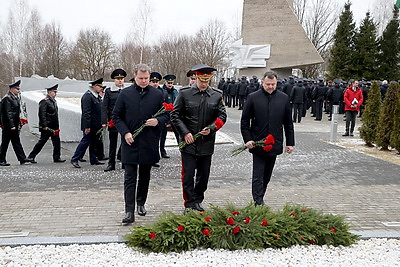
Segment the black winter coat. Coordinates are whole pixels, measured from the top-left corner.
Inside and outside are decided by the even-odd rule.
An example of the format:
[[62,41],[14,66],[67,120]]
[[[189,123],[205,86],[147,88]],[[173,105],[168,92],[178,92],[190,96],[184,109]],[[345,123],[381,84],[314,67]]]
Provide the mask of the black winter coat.
[[286,146],[295,146],[294,133],[294,129],[292,119],[290,106],[287,95],[280,91],[275,90],[270,94],[263,89],[261,89],[249,95],[243,109],[241,120],[241,132],[245,143],[252,140],[256,141],[265,139],[269,134],[273,135],[275,142],[271,151],[267,152],[261,147],[252,148],[249,152],[262,156],[280,155],[283,151],[283,127],[285,131]]
[[[121,89],[119,90],[112,90],[109,88],[107,88],[104,95],[102,105],[102,124],[105,124],[112,119],[112,112],[114,108],[119,94]],[[108,130],[113,132],[117,132],[117,131],[116,127],[111,127],[113,128],[108,127]]]
[[301,104],[305,102],[306,100],[306,90],[302,83],[299,83],[295,86],[294,86],[292,91],[290,97],[291,102],[297,104]]
[[59,128],[58,109],[57,105],[56,100],[48,96],[46,98],[42,99],[39,103],[39,109],[38,113],[39,121],[39,131],[44,131],[41,129],[47,127],[54,130],[60,129]]
[[[144,128],[142,132],[136,137],[131,145],[127,144],[124,138],[125,134],[129,132],[133,134],[135,130],[139,128],[148,119],[149,119],[163,107],[164,97],[161,91],[151,86],[143,88],[136,85],[131,85],[121,91],[115,105],[113,112],[113,120],[121,136],[121,155],[123,164],[153,164],[159,161],[159,144],[160,130],[159,126],[152,127],[148,126]],[[159,125],[164,125],[169,119],[168,112],[163,112],[157,119]]]
[[[222,93],[217,89],[209,87],[201,93],[196,84],[191,87],[186,89],[181,89],[175,102],[174,109],[171,113],[171,123],[174,125],[180,136],[180,141],[184,141],[184,136],[189,133],[195,134],[211,124],[219,117],[224,122],[226,122],[227,114],[222,99]],[[200,137],[192,144],[186,146],[180,151],[199,156],[212,155],[214,151],[215,137],[216,131],[212,129],[209,135]]]
[[92,132],[93,131],[97,131],[101,128],[101,124],[102,104],[101,100],[94,95],[91,91],[92,90],[88,90],[82,97],[81,100],[81,108],[82,112],[81,121],[81,129],[83,132],[86,128],[90,128]]
[[1,102],[1,116],[2,128],[5,129],[9,130],[14,127],[18,128],[20,124],[20,102],[18,98],[17,98],[10,90],[3,98]]

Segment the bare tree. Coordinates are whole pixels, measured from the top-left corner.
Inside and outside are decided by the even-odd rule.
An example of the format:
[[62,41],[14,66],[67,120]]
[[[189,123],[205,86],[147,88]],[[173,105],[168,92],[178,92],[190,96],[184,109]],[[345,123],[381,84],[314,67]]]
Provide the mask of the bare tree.
[[87,30],[81,30],[76,43],[72,48],[70,56],[72,68],[72,72],[75,77],[87,80],[92,80],[101,77],[105,77],[106,71],[110,71],[112,60],[115,54],[115,46],[113,43],[109,34],[99,29],[91,29]]
[[132,28],[130,33],[128,34],[127,39],[128,42],[137,43],[140,48],[140,52],[139,63],[143,63],[144,59],[144,52],[147,41],[148,33],[151,31],[152,21],[151,17],[153,9],[153,5],[151,0],[140,0],[140,1],[136,9],[132,18]]
[[38,65],[42,59],[43,55],[44,47],[45,43],[43,39],[43,28],[40,15],[36,9],[33,9],[30,13],[29,19],[24,32],[23,33],[23,49],[24,50],[20,51],[23,55],[25,70],[24,74],[27,76],[34,74],[36,74]]
[[151,67],[164,75],[169,74],[173,74],[177,76],[176,82],[182,84],[186,83],[186,72],[196,63],[192,55],[194,53],[191,49],[192,38],[187,36],[183,36],[178,34],[170,34],[162,37],[158,43],[158,44],[153,47],[153,51],[152,55],[157,55],[152,60]]
[[[295,0],[293,4],[295,13],[303,27],[308,37],[322,57],[326,60],[329,48],[332,43],[334,33],[337,23],[337,19],[340,8],[334,0]],[[314,65],[306,68],[303,71],[304,76],[309,77],[315,77],[323,72],[322,65]]]
[[395,2],[394,0],[375,0],[374,3],[372,10],[372,14],[374,18],[374,21],[378,22],[377,23],[377,36],[381,36],[387,25],[391,19],[392,17],[393,6]]
[[207,64],[214,67],[219,68],[223,67],[226,63],[226,59],[229,53],[228,46],[230,39],[225,26],[223,22],[222,22],[217,19],[209,20],[207,24],[204,26],[195,34],[194,41],[192,44],[192,52],[194,57],[198,63],[202,63]]
[[117,62],[115,62],[115,68],[122,68],[126,71],[128,75],[133,75],[134,66],[140,62],[141,62],[141,57],[146,59],[147,65],[151,60],[151,52],[152,48],[146,45],[142,46],[134,42],[130,41],[126,41],[118,47],[119,51],[118,52],[119,56]]

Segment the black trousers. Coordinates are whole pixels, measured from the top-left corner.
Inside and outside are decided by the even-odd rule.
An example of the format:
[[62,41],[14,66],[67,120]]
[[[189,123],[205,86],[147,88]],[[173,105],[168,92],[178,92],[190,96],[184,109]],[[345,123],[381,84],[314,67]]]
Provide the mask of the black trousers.
[[358,111],[351,111],[347,110],[346,112],[345,110],[346,120],[346,133],[353,133],[354,131],[356,118]]
[[303,112],[303,104],[301,103],[293,103],[293,120],[294,122],[298,121],[300,124],[302,116]]
[[[124,185],[125,212],[134,212],[135,208],[135,200],[138,205],[145,205],[147,198],[150,179],[151,164],[125,164]],[[139,170],[139,175],[137,174]]]
[[167,128],[165,124],[164,125],[160,125],[160,132],[161,130],[160,137],[160,150],[161,156],[167,155],[165,148],[165,145],[167,133]]
[[182,181],[184,204],[185,208],[190,208],[194,206],[194,203],[201,203],[204,199],[204,194],[207,189],[208,182],[209,178],[212,155],[204,156],[198,156],[182,152],[181,154],[182,166]]
[[30,153],[28,157],[34,159],[40,152],[48,140],[50,138],[51,138],[53,146],[53,160],[61,159],[60,158],[61,155],[60,150],[61,146],[60,143],[60,139],[59,135],[55,135],[49,131],[41,131],[40,139],[38,141],[31,152]]
[[0,162],[6,162],[6,155],[10,141],[12,145],[15,153],[19,162],[23,161],[26,157],[22,145],[20,141],[20,130],[13,130],[3,129],[2,132],[2,141],[0,147]]
[[[116,160],[117,150],[117,146],[119,133],[116,131],[109,131],[109,161],[108,163],[115,166]],[[118,158],[120,159],[121,150],[119,146],[118,153]]]
[[316,102],[315,113],[317,121],[318,120],[322,120],[323,106],[324,102],[323,98],[322,100],[317,99]]
[[276,156],[261,157],[257,155],[253,154],[253,162],[252,185],[252,193],[253,199],[257,205],[264,205],[264,196],[269,182],[271,178],[276,159]]
[[239,109],[243,109],[243,108],[245,101],[246,96],[244,95],[239,95]]
[[71,159],[71,162],[78,162],[78,160],[84,156],[88,147],[89,147],[89,155],[90,163],[93,164],[98,161],[97,153],[96,147],[98,143],[98,138],[96,134],[96,131],[90,131],[90,133],[86,135],[83,131],[83,136],[80,142],[76,148],[75,152]]

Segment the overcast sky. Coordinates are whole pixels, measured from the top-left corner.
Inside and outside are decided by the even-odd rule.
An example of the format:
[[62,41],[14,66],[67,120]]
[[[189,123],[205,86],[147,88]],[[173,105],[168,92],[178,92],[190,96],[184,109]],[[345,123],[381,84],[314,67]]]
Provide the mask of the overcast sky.
[[[54,20],[60,24],[63,33],[68,40],[76,40],[78,34],[81,29],[98,27],[112,34],[113,41],[118,43],[123,41],[132,26],[132,21],[131,17],[135,15],[135,11],[140,0],[26,0],[30,8],[36,8],[39,12],[44,22],[48,23]],[[241,19],[241,12],[243,4],[243,0],[149,0],[154,8],[152,10],[152,24],[150,38],[154,36],[155,42],[162,34],[173,33],[190,34],[196,31],[210,19],[218,18],[224,22],[229,30],[233,30]],[[372,8],[374,0],[352,0],[352,11],[357,22],[363,19],[367,10]],[[0,0],[1,4],[0,15],[0,22],[4,24],[8,16],[9,9],[15,4],[16,0]],[[342,6],[348,0],[335,0]]]

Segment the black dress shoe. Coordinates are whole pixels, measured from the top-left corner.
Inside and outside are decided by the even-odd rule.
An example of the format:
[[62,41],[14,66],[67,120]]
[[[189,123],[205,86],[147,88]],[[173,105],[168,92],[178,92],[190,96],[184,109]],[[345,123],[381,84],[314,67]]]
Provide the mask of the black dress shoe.
[[138,215],[143,216],[145,216],[147,212],[144,206],[145,205],[138,205],[137,207],[137,211]]
[[81,168],[81,167],[78,162],[73,162],[71,161],[72,166],[76,168]]
[[348,132],[342,135],[343,136],[349,136],[349,133]]
[[109,157],[98,157],[98,160],[105,161],[109,159]]
[[105,168],[107,169],[104,169],[104,172],[112,171],[115,170],[115,165],[111,164],[107,164],[109,165]]
[[204,211],[204,208],[201,203],[194,203],[194,209],[198,211]]
[[86,162],[88,160],[82,159],[84,158],[79,158],[78,161],[81,162]]
[[36,164],[37,163],[34,158],[32,158],[28,157],[27,159],[26,157],[26,160],[34,164]]
[[10,166],[10,164],[6,162],[0,162],[0,166]]
[[90,164],[92,165],[104,165],[105,163],[98,161],[96,162]]
[[62,163],[66,161],[65,159],[54,159],[53,161],[56,163]]
[[155,167],[159,167],[161,166],[157,163],[155,163],[151,166]]
[[126,214],[124,218],[122,219],[122,223],[126,224],[133,223],[135,220],[134,213],[132,212],[126,212]]
[[349,135],[353,137],[355,135],[353,133],[349,133],[351,134]]
[[164,154],[163,153],[162,158],[170,158],[170,156],[166,154]]

